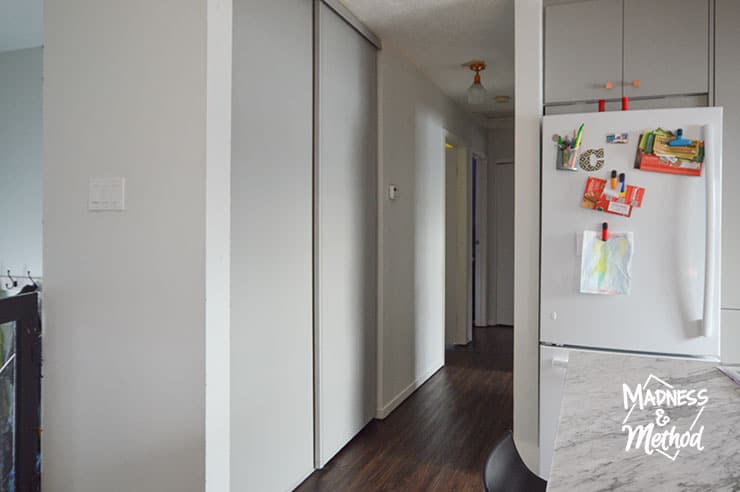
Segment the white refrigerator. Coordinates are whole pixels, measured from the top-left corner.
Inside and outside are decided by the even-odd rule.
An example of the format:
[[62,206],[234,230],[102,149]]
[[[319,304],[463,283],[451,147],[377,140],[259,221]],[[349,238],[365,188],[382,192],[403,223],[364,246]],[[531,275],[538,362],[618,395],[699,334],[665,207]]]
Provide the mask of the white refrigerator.
[[[722,137],[722,108],[689,108],[544,116],[542,128],[541,193],[540,341],[540,476],[548,477],[559,415],[561,396],[569,355],[574,350],[598,350],[678,357],[720,358],[720,284]],[[605,221],[608,225],[608,234],[630,233],[633,239],[628,294],[604,295],[581,293],[582,244],[584,231],[600,232]],[[659,128],[673,132],[682,128],[684,138],[704,141],[704,159],[700,177],[635,169],[637,147],[642,133]],[[609,188],[612,170],[625,175],[626,184],[645,189],[641,205],[633,208],[629,217],[581,207],[587,180],[591,177],[605,179]],[[582,123],[584,127],[579,151],[592,154],[584,164],[590,170],[557,170],[558,145],[553,140],[553,135],[570,136]],[[627,133],[627,143],[607,143],[608,136]]]

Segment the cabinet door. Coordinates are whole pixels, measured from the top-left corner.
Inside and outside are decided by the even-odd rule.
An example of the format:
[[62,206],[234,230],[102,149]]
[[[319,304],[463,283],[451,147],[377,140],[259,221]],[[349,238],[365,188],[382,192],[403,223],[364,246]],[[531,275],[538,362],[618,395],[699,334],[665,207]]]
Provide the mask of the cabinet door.
[[[584,101],[621,97],[620,82],[622,78],[622,2],[618,0],[596,0],[588,2],[550,6],[545,9],[545,103]],[[613,88],[609,89],[605,88],[606,82],[612,82]]]
[[723,213],[722,302],[722,308],[740,309],[740,286],[736,280],[740,277],[740,228],[737,223],[740,212],[740,167],[737,163],[737,157],[740,152],[740,144],[737,139],[740,134],[740,93],[737,88],[740,78],[740,2],[736,0],[717,0],[716,5],[715,58],[715,83],[716,97],[715,104],[724,108],[723,169]]
[[709,0],[624,0],[624,96],[641,97],[663,95],[695,94],[708,92],[709,68]]

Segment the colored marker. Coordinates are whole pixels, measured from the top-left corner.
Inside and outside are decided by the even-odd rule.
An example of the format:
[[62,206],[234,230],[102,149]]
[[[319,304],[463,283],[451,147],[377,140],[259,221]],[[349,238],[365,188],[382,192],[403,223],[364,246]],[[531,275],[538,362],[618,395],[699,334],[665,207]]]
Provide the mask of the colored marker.
[[605,222],[602,225],[602,240],[606,242],[608,239],[608,224],[609,223]]
[[616,170],[612,170],[611,173],[611,189],[613,190],[617,190],[617,172]]
[[579,148],[580,146],[584,124],[581,124],[578,130],[574,145],[575,148]]
[[625,180],[626,182],[626,177],[624,173],[620,173],[619,176],[619,180],[621,185],[620,190],[620,197],[624,197],[626,193],[626,185]]

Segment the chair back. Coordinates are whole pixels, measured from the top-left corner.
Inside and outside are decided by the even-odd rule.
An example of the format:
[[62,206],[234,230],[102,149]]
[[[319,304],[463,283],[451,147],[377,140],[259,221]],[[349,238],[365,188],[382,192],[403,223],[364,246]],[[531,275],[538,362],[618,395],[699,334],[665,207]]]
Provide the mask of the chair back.
[[485,464],[483,480],[486,492],[544,492],[548,483],[536,475],[524,463],[516,449],[511,431],[507,431],[506,435],[495,445]]

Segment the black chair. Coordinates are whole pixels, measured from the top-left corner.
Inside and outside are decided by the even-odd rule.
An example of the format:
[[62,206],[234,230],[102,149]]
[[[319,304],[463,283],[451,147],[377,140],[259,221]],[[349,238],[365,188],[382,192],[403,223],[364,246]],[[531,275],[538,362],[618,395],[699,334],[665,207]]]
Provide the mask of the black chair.
[[544,492],[548,483],[529,470],[516,449],[511,431],[507,431],[506,435],[495,445],[487,460],[485,465],[483,479],[486,492]]

